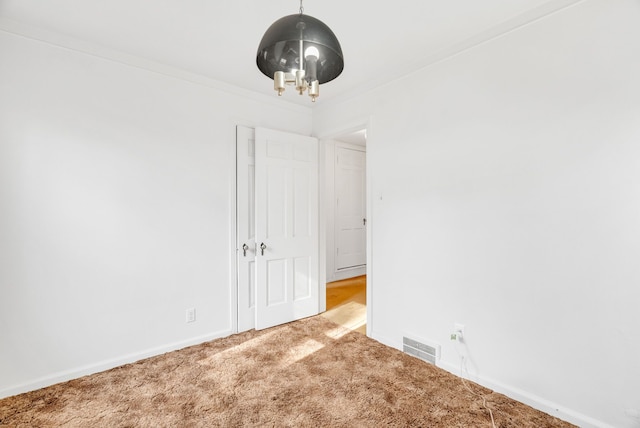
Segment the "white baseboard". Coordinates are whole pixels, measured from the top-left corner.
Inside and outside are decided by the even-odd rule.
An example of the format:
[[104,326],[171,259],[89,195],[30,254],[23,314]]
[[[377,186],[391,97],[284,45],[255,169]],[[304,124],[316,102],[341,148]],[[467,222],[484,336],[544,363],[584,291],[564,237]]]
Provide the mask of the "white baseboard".
[[393,340],[385,336],[380,334],[376,331],[372,331],[370,337],[375,340],[387,346],[400,350],[402,350],[402,341]]
[[327,282],[339,281],[340,280],[366,275],[366,266],[360,266],[362,267],[350,268],[334,272],[328,279],[327,277]]
[[81,367],[55,373],[24,383],[6,388],[0,390],[0,399],[11,396],[35,390],[88,375],[111,369],[126,364],[132,363],[143,359],[184,348],[231,335],[231,329],[196,337],[183,341],[173,343],[112,359],[103,361],[93,364],[86,365]]
[[[614,428],[613,426],[600,421],[576,411],[562,406],[522,390],[503,384],[492,379],[479,376],[469,380],[474,382],[501,394],[541,411],[565,421],[572,423],[583,428]],[[401,341],[391,339],[372,331],[372,338],[386,345],[402,351],[402,345]],[[459,377],[460,375],[460,366],[439,360],[435,365]]]
[[[557,404],[525,391],[503,384],[494,380],[479,376],[469,380],[492,390],[550,415],[584,428],[615,428],[603,422],[590,417],[581,413]],[[460,366],[446,362],[439,362],[437,366],[457,376],[460,376]]]

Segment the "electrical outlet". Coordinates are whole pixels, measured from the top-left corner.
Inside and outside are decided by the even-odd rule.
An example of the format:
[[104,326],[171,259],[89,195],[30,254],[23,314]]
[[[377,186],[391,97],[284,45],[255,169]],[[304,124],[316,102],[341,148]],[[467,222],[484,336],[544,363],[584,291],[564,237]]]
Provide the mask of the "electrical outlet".
[[191,323],[196,321],[196,312],[195,308],[188,308],[186,311],[186,321],[187,323]]
[[453,331],[450,336],[450,339],[455,341],[462,342],[464,335],[464,324],[454,323],[454,327]]
[[464,332],[465,328],[464,324],[456,323],[454,323],[454,332],[458,332],[462,335],[464,335]]

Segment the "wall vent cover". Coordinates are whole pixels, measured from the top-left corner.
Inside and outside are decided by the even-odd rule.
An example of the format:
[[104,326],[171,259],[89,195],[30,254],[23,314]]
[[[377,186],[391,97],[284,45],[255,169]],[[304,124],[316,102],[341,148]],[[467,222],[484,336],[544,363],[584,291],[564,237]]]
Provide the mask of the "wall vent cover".
[[408,354],[435,365],[440,356],[440,345],[432,343],[428,344],[423,340],[419,341],[408,337],[403,337],[403,351]]

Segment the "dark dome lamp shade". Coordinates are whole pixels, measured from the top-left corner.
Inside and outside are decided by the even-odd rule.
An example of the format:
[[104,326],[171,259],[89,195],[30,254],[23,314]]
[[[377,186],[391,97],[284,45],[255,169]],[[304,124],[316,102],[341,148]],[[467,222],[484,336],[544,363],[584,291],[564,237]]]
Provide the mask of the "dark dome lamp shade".
[[344,67],[343,55],[339,42],[330,28],[318,19],[301,13],[283,17],[272,24],[265,33],[260,43],[257,54],[257,65],[261,72],[274,80],[274,88],[280,96],[285,89],[285,84],[295,85],[297,91],[301,94],[308,90],[309,95],[314,103],[319,94],[319,85],[331,81],[340,75]]

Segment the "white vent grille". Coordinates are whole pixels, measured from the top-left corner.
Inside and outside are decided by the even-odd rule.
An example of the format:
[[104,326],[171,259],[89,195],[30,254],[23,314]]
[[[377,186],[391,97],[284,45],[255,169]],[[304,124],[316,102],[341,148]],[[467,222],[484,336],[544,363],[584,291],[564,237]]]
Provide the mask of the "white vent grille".
[[435,365],[440,356],[440,345],[434,343],[426,344],[424,340],[420,341],[406,337],[403,337],[403,351],[408,354]]

